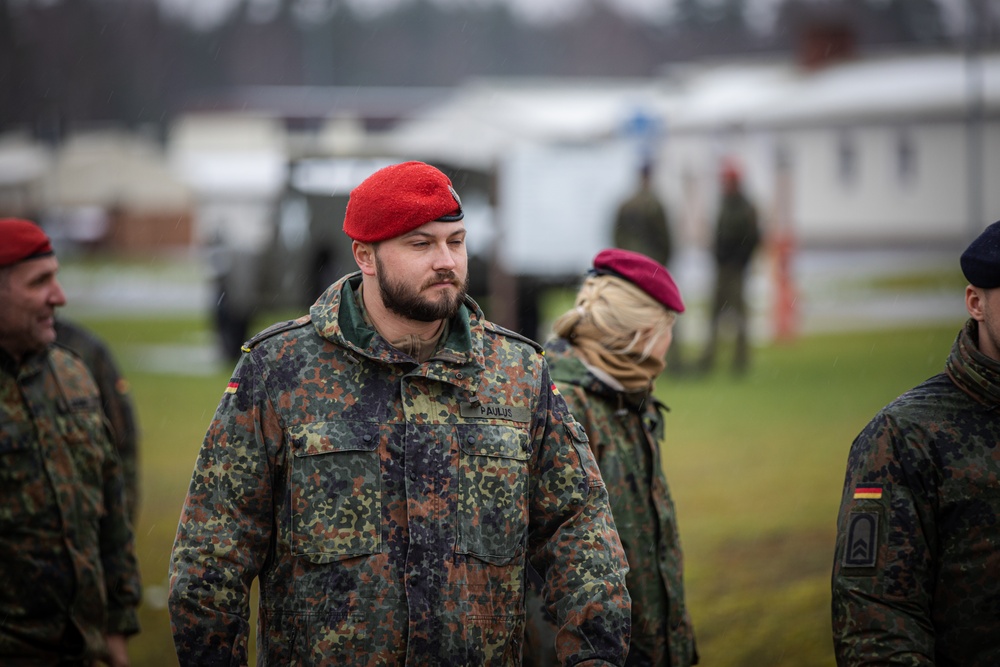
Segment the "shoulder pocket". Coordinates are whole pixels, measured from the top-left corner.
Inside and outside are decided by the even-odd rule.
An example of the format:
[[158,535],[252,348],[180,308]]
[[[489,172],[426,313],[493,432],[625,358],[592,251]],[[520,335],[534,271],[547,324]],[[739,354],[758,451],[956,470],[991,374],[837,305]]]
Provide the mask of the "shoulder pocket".
[[589,437],[584,428],[579,422],[574,419],[565,422],[566,428],[570,436],[576,443],[583,444],[589,444]]
[[290,477],[291,509],[289,540],[292,552],[315,562],[330,562],[347,558],[378,553],[381,548],[381,516],[382,502],[379,445],[379,427],[378,423],[340,420],[297,425],[288,429],[287,436],[293,453]]

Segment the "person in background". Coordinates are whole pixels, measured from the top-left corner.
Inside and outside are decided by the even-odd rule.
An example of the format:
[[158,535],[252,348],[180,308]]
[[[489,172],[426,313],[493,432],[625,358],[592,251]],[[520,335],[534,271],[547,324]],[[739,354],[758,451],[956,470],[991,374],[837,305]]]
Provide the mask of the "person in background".
[[[685,604],[682,555],[676,513],[662,465],[660,445],[664,435],[664,405],[655,397],[655,381],[662,373],[676,318],[686,310],[679,291],[666,267],[642,254],[618,249],[600,251],[576,296],[574,307],[554,322],[555,337],[545,345],[553,379],[571,412],[584,427],[612,500],[612,510],[630,567],[626,582],[632,602],[632,633],[627,665],[686,666],[698,663],[693,627]],[[551,647],[557,628],[534,596],[529,603],[527,665],[558,665]],[[542,589],[536,584],[533,595]]]
[[988,667],[1000,664],[1000,470],[1000,220],[987,227],[963,252],[959,263],[966,279],[965,302],[970,316],[954,342],[943,371],[884,406],[854,441],[849,454],[837,526],[838,530],[832,577],[832,620],[836,659],[839,666],[902,664],[944,667]]
[[[654,164],[647,159],[641,165],[638,176],[639,182],[637,188],[617,207],[613,229],[613,243],[615,247],[645,254],[660,264],[669,267],[675,254],[673,236],[666,208],[654,190],[653,183]],[[668,351],[667,362],[667,373],[682,373],[684,369],[678,337],[679,329],[674,329],[674,343]]]
[[664,266],[668,266],[672,258],[674,245],[666,209],[654,190],[652,184],[653,164],[647,160],[640,166],[638,187],[617,207],[613,230],[613,242],[615,247],[645,254]]
[[29,220],[0,218],[0,477],[0,560],[4,582],[0,589],[0,664],[82,666],[100,662],[116,667],[128,666],[127,637],[139,631],[137,611],[141,589],[133,536],[125,505],[124,481],[119,459],[105,429],[99,391],[82,360],[55,342],[54,309],[65,304],[65,295],[56,278],[58,263],[47,235]]
[[419,162],[405,162],[376,171],[351,192],[343,224],[359,270],[332,284],[304,317],[269,328],[248,342],[205,438],[179,523],[170,565],[169,608],[176,649],[181,665],[246,664],[251,581],[260,578],[259,661],[274,665],[520,665],[523,652],[525,569],[529,561],[545,580],[545,605],[560,624],[556,654],[563,665],[624,665],[630,628],[625,556],[610,511],[608,495],[583,430],[554,391],[540,346],[491,323],[466,293],[467,261],[462,205],[449,179],[435,167]]
[[216,232],[207,245],[207,256],[213,290],[213,316],[219,348],[220,357],[223,362],[234,363],[240,358],[241,348],[250,333],[250,326],[258,306],[257,299],[260,293],[257,287],[260,279],[261,269],[258,253],[250,249],[239,247],[220,232]]
[[741,171],[734,161],[727,160],[722,167],[722,200],[716,222],[713,246],[713,253],[715,264],[715,282],[710,315],[708,340],[699,364],[702,371],[710,371],[714,366],[719,338],[720,328],[724,318],[731,317],[735,328],[735,346],[732,369],[735,374],[744,374],[749,368],[749,354],[748,311],[745,294],[745,286],[749,265],[761,238],[756,209],[743,192]]
[[138,460],[139,436],[138,421],[128,382],[121,373],[111,351],[105,343],[93,333],[78,323],[58,316],[55,323],[56,340],[59,345],[69,349],[82,359],[93,377],[99,390],[102,407],[122,466],[125,484],[126,503],[131,524],[135,525],[138,513],[139,499]]

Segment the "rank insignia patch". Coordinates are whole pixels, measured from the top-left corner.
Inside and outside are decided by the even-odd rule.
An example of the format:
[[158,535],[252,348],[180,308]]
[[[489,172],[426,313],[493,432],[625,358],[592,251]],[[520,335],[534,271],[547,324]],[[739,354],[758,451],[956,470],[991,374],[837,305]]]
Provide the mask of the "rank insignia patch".
[[847,539],[843,560],[843,567],[867,568],[876,566],[878,547],[878,514],[874,512],[852,512],[849,517],[846,531]]
[[855,488],[853,498],[856,499],[881,499],[882,495],[882,487],[879,485],[866,485],[864,486],[859,486]]

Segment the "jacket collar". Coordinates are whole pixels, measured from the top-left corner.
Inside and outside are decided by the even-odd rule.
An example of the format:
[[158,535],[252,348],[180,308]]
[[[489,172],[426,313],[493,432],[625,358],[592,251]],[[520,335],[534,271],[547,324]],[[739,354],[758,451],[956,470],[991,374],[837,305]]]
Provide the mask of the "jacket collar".
[[978,349],[978,323],[970,318],[956,338],[946,364],[946,372],[955,384],[975,399],[995,409],[1000,407],[1000,362],[985,355]]
[[0,347],[0,372],[16,378],[30,375],[40,372],[46,362],[51,347],[50,347],[41,352],[37,352],[26,355],[21,359],[20,363],[4,349]]
[[438,348],[428,361],[419,365],[415,359],[393,347],[373,328],[365,322],[361,308],[357,300],[357,291],[361,283],[361,272],[355,272],[342,278],[329,287],[309,310],[314,327],[320,336],[371,360],[386,364],[408,364],[414,367],[413,372],[433,380],[450,383],[474,394],[484,367],[484,315],[473,299],[467,297],[450,323],[445,339],[440,342]]
[[575,353],[572,345],[564,338],[555,338],[546,344],[546,357],[550,365],[550,374],[554,381],[579,386],[589,393],[611,400],[617,401],[620,405],[631,407],[632,411],[641,411],[646,403],[651,403],[656,409],[669,411],[668,407],[648,392],[625,392],[622,386],[609,378],[605,379],[592,369]]

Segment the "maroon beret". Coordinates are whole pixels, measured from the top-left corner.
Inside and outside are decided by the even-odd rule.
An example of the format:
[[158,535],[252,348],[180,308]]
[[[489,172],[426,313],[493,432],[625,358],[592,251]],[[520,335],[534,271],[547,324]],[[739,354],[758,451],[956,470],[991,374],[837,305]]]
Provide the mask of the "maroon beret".
[[608,274],[617,276],[634,284],[668,309],[682,314],[685,309],[679,290],[668,270],[662,265],[640,253],[616,248],[603,250],[593,259],[593,270],[597,275]]
[[0,222],[0,267],[11,265],[22,261],[54,254],[49,237],[35,224],[27,220],[15,218],[2,218]]
[[411,161],[382,168],[368,177],[351,192],[346,210],[343,229],[350,238],[363,242],[377,242],[398,236],[432,221],[461,221],[464,216],[459,198],[447,176],[436,168],[421,162]]

